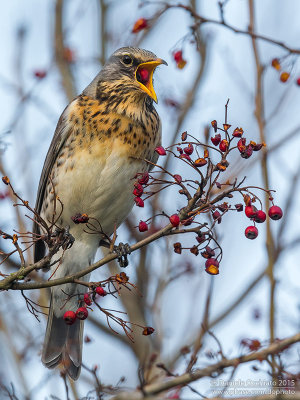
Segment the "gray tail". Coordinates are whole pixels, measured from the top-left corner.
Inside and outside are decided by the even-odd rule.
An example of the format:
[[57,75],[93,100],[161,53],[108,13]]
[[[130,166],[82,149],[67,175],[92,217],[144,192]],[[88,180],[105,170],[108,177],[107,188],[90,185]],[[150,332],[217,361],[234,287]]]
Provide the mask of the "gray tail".
[[67,325],[63,319],[63,317],[56,317],[53,311],[52,296],[51,294],[51,299],[46,331],[42,355],[42,363],[48,368],[53,368],[61,364],[62,364],[64,370],[73,380],[77,380],[80,374],[81,367],[82,351],[83,321],[75,320],[74,325]]

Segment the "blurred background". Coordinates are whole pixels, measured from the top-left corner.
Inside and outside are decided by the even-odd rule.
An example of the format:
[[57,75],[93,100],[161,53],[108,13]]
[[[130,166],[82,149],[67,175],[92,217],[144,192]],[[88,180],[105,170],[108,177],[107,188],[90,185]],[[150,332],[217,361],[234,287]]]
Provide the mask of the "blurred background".
[[[104,307],[125,311],[130,321],[156,328],[153,336],[144,336],[134,328],[135,343],[130,342],[117,325],[118,334],[109,329],[104,316],[95,310],[85,323],[84,366],[80,379],[75,383],[69,382],[69,398],[102,398],[95,390],[97,383],[91,369],[97,366],[97,374],[102,384],[109,387],[135,388],[139,384],[140,368],[146,365],[153,354],[174,374],[184,373],[192,352],[198,353],[197,368],[218,360],[219,344],[207,331],[212,331],[221,344],[223,353],[230,358],[241,354],[246,350],[240,345],[243,339],[258,339],[263,346],[275,339],[291,335],[300,330],[299,214],[300,130],[300,102],[299,23],[300,3],[296,0],[288,0],[284,2],[241,0],[193,0],[180,2],[183,7],[169,7],[179,2],[125,0],[26,0],[12,0],[1,4],[0,23],[0,109],[0,170],[2,175],[8,175],[16,191],[33,206],[43,162],[59,117],[66,105],[89,84],[111,53],[120,47],[131,45],[149,49],[169,63],[168,67],[158,68],[155,74],[155,89],[159,99],[157,107],[163,126],[163,145],[168,146],[179,141],[183,130],[203,141],[212,121],[224,122],[224,106],[229,98],[228,122],[232,127],[241,126],[247,139],[267,143],[266,151],[257,153],[249,160],[232,156],[230,172],[224,174],[224,180],[235,175],[241,179],[246,175],[246,184],[275,189],[274,200],[284,211],[283,220],[261,224],[258,238],[251,242],[244,237],[244,230],[249,222],[243,213],[229,213],[216,228],[216,234],[224,252],[219,275],[211,276],[204,272],[205,259],[185,251],[180,255],[174,254],[173,245],[179,238],[160,239],[130,256],[130,264],[126,272],[142,293],[142,298],[135,290],[124,292],[118,299],[108,295],[103,301]],[[40,313],[39,321],[28,311],[22,293],[11,291],[1,293],[0,314],[0,384],[0,398],[25,399],[66,399],[66,389],[58,371],[48,371],[39,361],[47,317]],[[183,206],[181,197],[174,190],[164,191],[141,209],[135,207],[129,218],[118,231],[119,241],[133,243],[145,237],[135,228],[139,221],[161,211],[172,214]],[[0,188],[1,229],[6,232],[31,230],[31,224],[23,209],[12,206],[14,200],[3,184]],[[242,365],[234,371],[234,379],[271,379],[271,368],[267,362]],[[185,387],[180,393],[168,392],[165,397],[188,399],[211,396],[212,384],[210,377],[191,384],[196,393]],[[292,373],[299,371],[299,344],[282,357]],[[94,272],[91,280],[98,281],[118,272],[118,266],[113,263]],[[188,179],[190,171],[181,163],[170,159],[167,169]],[[15,272],[19,262],[17,257],[12,257],[1,265],[1,274]],[[34,301],[47,305],[47,289],[25,293]],[[173,56],[179,49],[187,65],[179,69]],[[135,22],[144,17],[147,26],[136,33],[132,32]],[[251,39],[248,29],[273,40]],[[180,242],[189,247],[195,238],[186,235]],[[8,252],[10,244],[0,238],[0,250]],[[167,223],[163,218],[154,221],[157,228]],[[275,69],[273,59],[278,59],[281,68]],[[195,19],[190,10],[207,20]],[[44,279],[44,273],[38,272],[35,279]],[[27,261],[32,262],[32,254],[27,252]],[[264,207],[268,201],[261,194]]]

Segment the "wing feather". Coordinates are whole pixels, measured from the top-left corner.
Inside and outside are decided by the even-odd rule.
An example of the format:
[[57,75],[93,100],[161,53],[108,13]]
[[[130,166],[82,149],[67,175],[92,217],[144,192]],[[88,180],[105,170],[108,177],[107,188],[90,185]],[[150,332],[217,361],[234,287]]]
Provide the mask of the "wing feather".
[[[39,183],[36,202],[35,207],[35,212],[40,213],[42,208],[46,186],[53,167],[63,145],[71,133],[71,130],[68,126],[68,118],[70,106],[75,102],[73,100],[65,109],[60,117],[52,140],[45,160]],[[40,240],[35,243],[34,254],[34,262],[39,261],[45,254],[45,245],[43,241]],[[33,228],[33,232],[37,234],[40,233],[40,229],[38,225],[34,222]]]

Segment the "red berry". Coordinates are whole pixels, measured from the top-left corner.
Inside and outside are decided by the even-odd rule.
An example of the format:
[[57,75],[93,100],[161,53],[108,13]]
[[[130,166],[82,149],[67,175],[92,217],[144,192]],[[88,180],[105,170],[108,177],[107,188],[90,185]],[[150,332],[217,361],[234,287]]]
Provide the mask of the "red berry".
[[221,222],[221,213],[220,215],[219,211],[215,210],[217,211],[214,211],[212,215],[214,220],[217,220],[219,225]]
[[269,217],[274,220],[278,220],[282,218],[283,214],[283,213],[282,209],[278,206],[273,205],[269,210],[268,213]]
[[232,136],[235,137],[241,137],[243,134],[243,129],[241,128],[237,128],[233,131]]
[[46,71],[42,70],[38,70],[34,72],[35,77],[39,79],[42,79],[46,77],[47,73]]
[[253,147],[251,145],[247,145],[246,147],[245,145],[245,150],[243,151],[241,151],[241,157],[247,159],[252,155],[253,151]]
[[138,181],[141,185],[145,185],[148,183],[150,176],[149,178],[149,173],[147,172],[145,172]]
[[189,155],[187,154],[182,154],[178,157],[181,159],[185,159],[189,161],[191,161],[191,159]]
[[245,138],[241,138],[238,142],[237,145],[238,149],[241,153],[245,151],[246,149],[246,140]]
[[201,167],[207,164],[207,160],[204,158],[198,158],[196,161],[195,159],[194,166],[199,167]]
[[212,136],[211,139],[212,143],[216,146],[219,145],[219,144],[221,140],[221,136],[220,134],[216,134],[213,138]]
[[188,147],[186,147],[183,149],[185,153],[185,154],[190,155],[193,153],[194,149],[193,145],[190,143],[189,142]]
[[134,25],[132,31],[132,33],[137,33],[142,30],[148,27],[148,23],[147,19],[143,18],[141,18],[137,20]]
[[97,292],[95,293],[102,297],[106,296],[107,294],[107,293],[103,287],[99,286],[97,287],[96,287],[95,291]]
[[249,205],[250,206],[246,206],[245,209],[245,213],[248,218],[253,218],[256,214],[256,210],[253,206]]
[[133,193],[136,197],[140,197],[143,193],[143,188],[141,184],[137,183],[134,184],[135,190],[134,188]]
[[224,152],[228,149],[228,145],[229,145],[227,140],[225,139],[224,139],[220,142],[219,149],[223,152]]
[[173,227],[175,227],[179,226],[180,222],[180,219],[178,214],[174,214],[169,218],[171,225],[172,223]]
[[183,182],[182,181],[182,177],[180,175],[176,174],[173,176],[175,180],[179,183]]
[[76,318],[76,316],[75,312],[71,311],[66,311],[63,317],[64,320],[67,325],[71,325],[75,322]]
[[136,206],[140,207],[144,207],[144,201],[139,197],[135,197],[134,199]]
[[148,231],[148,226],[146,222],[144,221],[140,221],[139,226],[139,231],[142,232]]
[[166,155],[166,151],[165,151],[164,147],[160,146],[158,147],[156,147],[155,150],[160,156],[162,156]]
[[254,239],[258,236],[258,229],[254,226],[248,226],[245,231],[245,236],[249,239],[253,240]]
[[216,275],[219,274],[219,262],[214,258],[209,258],[206,260],[205,267],[205,271],[208,273],[212,275]]
[[255,213],[254,217],[254,221],[258,223],[263,223],[266,219],[266,213],[264,211],[260,210],[259,210]]
[[85,320],[88,316],[88,311],[85,307],[81,307],[77,309],[76,313],[76,317],[80,320]]
[[84,296],[84,301],[86,305],[90,306],[92,303],[92,301],[89,294],[87,293],[85,293]]
[[177,51],[173,53],[173,57],[176,62],[177,63],[181,61],[182,59],[182,51],[180,50],[178,51]]
[[296,81],[297,85],[300,86],[300,76]]

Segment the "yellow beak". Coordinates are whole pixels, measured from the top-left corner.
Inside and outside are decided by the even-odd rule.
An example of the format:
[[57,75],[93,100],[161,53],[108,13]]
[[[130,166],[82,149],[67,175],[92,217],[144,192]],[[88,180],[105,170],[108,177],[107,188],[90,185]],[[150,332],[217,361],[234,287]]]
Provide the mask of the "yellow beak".
[[[153,87],[153,74],[156,67],[162,64],[167,65],[169,65],[162,59],[156,59],[156,60],[143,63],[139,64],[139,65],[135,72],[135,77],[138,83],[145,92],[157,103],[157,97]],[[141,83],[137,78],[137,72],[143,69],[149,72],[149,77],[146,83]]]

